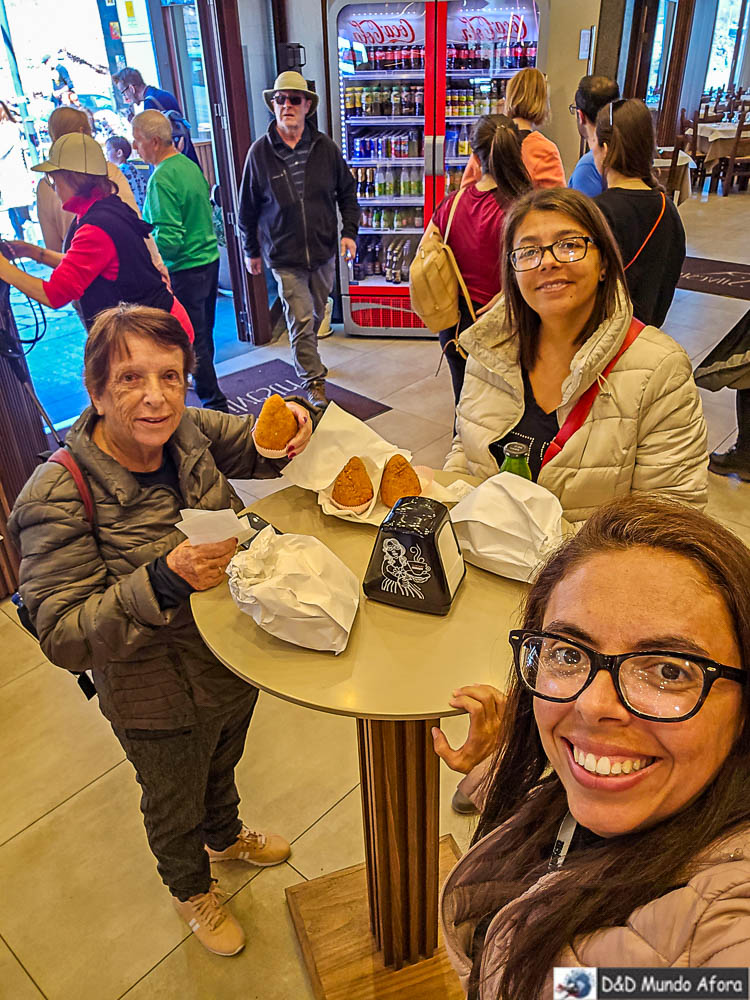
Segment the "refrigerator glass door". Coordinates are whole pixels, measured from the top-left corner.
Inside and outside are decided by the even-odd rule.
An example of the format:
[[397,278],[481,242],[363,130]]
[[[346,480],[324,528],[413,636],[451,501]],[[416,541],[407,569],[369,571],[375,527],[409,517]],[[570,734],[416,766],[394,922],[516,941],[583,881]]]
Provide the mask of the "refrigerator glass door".
[[439,54],[445,68],[445,100],[437,104],[436,134],[444,130],[445,194],[458,189],[471,152],[470,140],[472,127],[482,115],[503,113],[507,80],[519,70],[528,66],[536,66],[539,35],[539,13],[535,0],[518,0],[508,3],[484,2],[480,0],[451,0],[447,3],[446,52]]
[[425,128],[425,70],[426,56],[425,3],[384,2],[346,5],[337,14],[338,72],[342,150],[356,182],[361,214],[357,256],[350,266],[347,285],[351,288],[379,287],[385,291],[408,285],[409,266],[425,226],[425,133],[432,135],[432,119]]

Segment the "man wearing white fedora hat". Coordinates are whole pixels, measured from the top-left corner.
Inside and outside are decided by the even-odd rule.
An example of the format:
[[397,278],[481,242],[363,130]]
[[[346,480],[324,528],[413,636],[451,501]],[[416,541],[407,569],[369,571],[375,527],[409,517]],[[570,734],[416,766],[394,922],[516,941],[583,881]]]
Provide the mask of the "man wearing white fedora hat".
[[243,238],[246,267],[251,274],[261,274],[263,259],[276,280],[287,323],[295,368],[311,403],[322,408],[327,404],[325,389],[326,368],[319,356],[317,334],[335,278],[335,258],[339,244],[337,207],[343,220],[339,251],[346,260],[355,258],[359,215],[355,182],[337,145],[308,120],[318,106],[318,95],[309,89],[303,75],[290,71],[278,75],[273,88],[263,92],[265,101],[275,117],[266,134],[254,142],[249,150],[241,182],[239,220]]

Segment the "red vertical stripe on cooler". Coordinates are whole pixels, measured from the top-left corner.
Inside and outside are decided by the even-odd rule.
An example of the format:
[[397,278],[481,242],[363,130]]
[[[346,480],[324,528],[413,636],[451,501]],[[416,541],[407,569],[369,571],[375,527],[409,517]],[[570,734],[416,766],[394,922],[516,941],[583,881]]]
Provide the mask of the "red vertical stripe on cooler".
[[[436,137],[442,137],[444,144],[446,128],[447,52],[447,26],[448,4],[443,2],[438,2],[434,5],[436,9],[436,27],[433,53],[434,65],[434,102],[435,106],[434,125],[434,133]],[[445,176],[443,172],[435,176],[434,180],[433,203],[430,209],[430,216],[445,195]]]

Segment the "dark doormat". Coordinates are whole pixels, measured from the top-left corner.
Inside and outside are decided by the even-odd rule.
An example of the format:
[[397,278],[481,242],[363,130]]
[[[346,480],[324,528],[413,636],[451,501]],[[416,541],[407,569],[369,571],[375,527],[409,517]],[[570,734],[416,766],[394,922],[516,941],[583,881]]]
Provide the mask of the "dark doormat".
[[[277,359],[247,368],[220,379],[220,384],[229,401],[230,412],[241,415],[251,413],[258,415],[264,402],[270,395],[277,393],[283,397],[293,395],[304,396],[304,391],[293,367],[284,361]],[[335,402],[343,409],[364,421],[390,410],[389,406],[326,381],[326,392],[329,399]],[[187,406],[201,406],[198,398],[192,390],[187,394]]]
[[686,257],[678,284],[679,288],[741,299],[750,299],[750,265],[696,257]]

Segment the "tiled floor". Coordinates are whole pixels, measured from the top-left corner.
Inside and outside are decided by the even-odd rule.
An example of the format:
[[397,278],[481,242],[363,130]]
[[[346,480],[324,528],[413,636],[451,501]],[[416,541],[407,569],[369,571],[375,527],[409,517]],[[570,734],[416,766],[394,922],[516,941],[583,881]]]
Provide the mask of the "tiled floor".
[[[238,779],[246,821],[285,833],[294,842],[291,862],[262,872],[231,863],[216,869],[249,936],[246,950],[231,961],[206,954],[171,909],[148,850],[138,808],[138,791],[129,765],[96,705],[85,702],[72,679],[43,660],[37,645],[18,626],[8,602],[0,609],[0,767],[0,996],[1,1000],[117,1000],[307,1000],[312,997],[286,907],[284,887],[362,861],[363,849],[354,722],[309,711],[261,694]],[[438,352],[433,342],[347,338],[338,334],[321,343],[332,380],[387,402],[393,409],[371,421],[379,432],[414,452],[416,462],[440,467],[451,437],[450,383],[445,367],[435,379]],[[750,219],[750,194],[687,203],[682,209],[692,254],[749,263],[746,236]],[[679,290],[665,328],[685,346],[694,362],[700,359],[746,310],[748,303]],[[750,544],[750,486],[711,477],[709,510]],[[729,446],[736,431],[732,392],[703,393],[711,447]],[[473,822],[452,814],[449,803],[456,776],[442,769],[441,827],[466,847]],[[241,491],[251,502],[278,484],[241,483]],[[253,361],[288,355],[283,343],[253,352]],[[457,742],[467,723],[455,717],[444,726]],[[246,364],[246,358],[231,358],[220,363],[221,373]],[[472,678],[457,669],[457,684]]]

